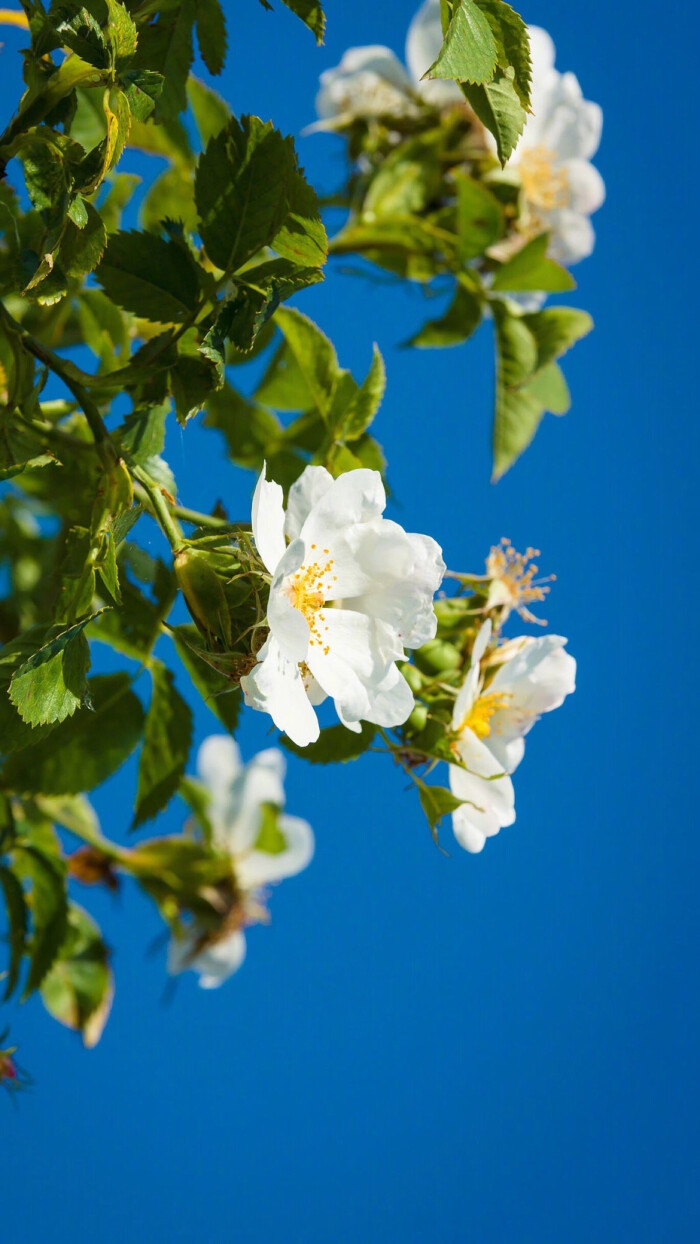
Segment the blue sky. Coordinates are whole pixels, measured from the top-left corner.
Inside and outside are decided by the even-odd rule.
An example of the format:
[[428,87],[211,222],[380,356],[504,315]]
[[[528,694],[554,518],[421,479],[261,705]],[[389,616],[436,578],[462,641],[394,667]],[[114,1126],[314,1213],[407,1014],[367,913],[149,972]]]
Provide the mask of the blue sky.
[[[579,690],[561,711],[537,726],[516,779],[517,823],[471,858],[443,834],[450,858],[435,850],[412,794],[382,756],[328,772],[290,764],[287,807],[315,825],[318,852],[311,868],[273,894],[271,927],[251,931],[247,963],[222,991],[206,994],[185,978],[167,1001],[156,917],[133,890],[92,903],[114,949],[118,995],[102,1044],[88,1054],[33,1001],[7,1015],[37,1084],[15,1112],[3,1106],[2,1236],[9,1241],[135,1241],[227,1239],[294,1244],[473,1241],[477,1244],[588,1244],[595,1241],[692,1244],[700,1237],[696,992],[698,847],[690,745],[697,720],[694,648],[696,498],[689,469],[697,442],[691,323],[697,299],[696,242],[688,157],[695,106],[693,78],[665,54],[656,6],[531,0],[523,15],[554,34],[560,69],[572,69],[606,114],[599,166],[608,186],[594,256],[575,271],[580,285],[572,301],[593,313],[597,329],[564,362],[575,404],[565,420],[547,417],[533,447],[496,488],[488,484],[492,354],[488,328],[466,347],[437,354],[396,348],[425,317],[418,293],[369,285],[330,269],[327,282],[298,300],[336,342],[342,362],[363,374],[375,339],[386,355],[390,385],[375,429],[388,454],[397,520],[442,542],[451,567],[476,570],[500,535],[543,549],[542,568],[559,576],[545,614],[579,661]],[[401,53],[412,3],[328,0],[328,41],[322,51],[278,2],[272,15],[253,0],[239,0],[235,42],[220,88],[236,110],[256,112],[296,135],[312,119],[316,77],[354,43],[387,43]],[[217,437],[194,426],[171,432],[167,451],[186,504],[207,505],[214,489],[230,506],[247,508],[252,480],[227,464]],[[315,184],[328,191],[342,178],[342,144],[328,135],[300,139],[301,158]],[[134,789],[134,765],[96,798],[106,833],[125,833]],[[14,103],[21,32],[6,29],[2,53],[4,109]],[[240,737],[246,755],[269,742],[266,720],[251,714]],[[693,18],[677,2],[663,9],[676,34]],[[215,725],[206,707],[197,706],[198,740]],[[174,807],[158,827],[176,829],[181,815]]]

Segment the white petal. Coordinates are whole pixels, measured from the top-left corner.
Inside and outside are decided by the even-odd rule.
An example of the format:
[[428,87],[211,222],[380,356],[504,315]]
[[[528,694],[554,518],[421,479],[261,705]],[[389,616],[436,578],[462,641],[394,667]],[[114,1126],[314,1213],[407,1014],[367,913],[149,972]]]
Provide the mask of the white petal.
[[319,738],[319,727],[317,717],[306,693],[299,665],[285,656],[274,636],[270,636],[259,653],[261,660],[251,673],[240,680],[247,704],[258,710],[269,713],[278,728],[299,746],[305,746]]
[[497,728],[492,728],[487,743],[489,749],[495,758],[500,768],[511,775],[521,762],[525,749],[524,739],[521,734],[515,737],[507,738],[497,732]]
[[549,33],[539,26],[529,25],[528,29],[533,81],[541,79],[547,72],[554,68],[555,60],[555,45]]
[[276,882],[300,872],[308,865],[314,855],[314,839],[312,829],[305,820],[284,814],[280,816],[278,824],[286,844],[282,851],[275,853],[253,850],[239,861],[236,871],[237,879],[244,889],[250,889]]
[[595,244],[595,233],[589,217],[567,209],[560,209],[550,215],[549,223],[551,234],[548,252],[551,257],[565,266],[570,266],[588,257],[593,251]]
[[304,615],[291,602],[284,590],[273,586],[269,595],[267,619],[271,632],[287,656],[297,663],[306,660],[310,636],[309,625]]
[[363,468],[345,473],[334,480],[332,485],[312,508],[303,526],[301,534],[307,547],[314,543],[323,548],[328,534],[335,530],[341,532],[354,524],[368,522],[382,514],[386,504],[385,492],[379,472]]
[[391,728],[402,724],[407,720],[414,708],[415,700],[406,680],[394,663],[379,687],[368,687],[369,709],[366,720],[384,728]]
[[445,568],[440,546],[428,536],[405,532],[397,523],[378,518],[363,528],[357,541],[357,562],[372,581],[371,586],[359,597],[351,601],[352,607],[381,618],[394,628],[402,645],[409,648],[418,647],[434,637],[438,625],[433,606],[433,597],[442,580]]
[[468,851],[479,851],[483,847],[483,838],[497,834],[501,827],[512,824],[515,820],[514,793],[511,780],[508,776],[493,777],[503,770],[487,747],[467,728],[459,741],[460,757],[469,768],[469,772],[454,765],[449,766],[450,788],[455,796],[465,801],[464,805],[453,813],[453,830],[457,839]]
[[569,199],[568,205],[571,210],[575,212],[589,215],[599,209],[605,199],[605,184],[598,170],[585,159],[575,158],[565,162],[562,167],[567,179]]
[[397,652],[397,648],[386,641],[392,638],[388,628],[364,614],[341,609],[321,609],[317,616],[321,640],[311,643],[307,665],[324,691],[334,699],[337,711],[342,720],[346,722],[364,720],[369,710],[368,684],[379,686],[388,673],[389,667]]
[[[232,813],[226,832],[225,845],[232,855],[236,857],[252,848],[260,832],[262,804],[269,803],[281,808],[284,804],[284,787],[285,759],[278,749],[271,748],[258,753],[238,776],[232,790]],[[238,862],[236,858],[236,871],[238,875]]]
[[459,732],[463,727],[479,694],[480,676],[478,661],[470,666],[458,693],[453,710],[452,721],[452,729]]
[[471,660],[472,664],[476,664],[480,662],[490,641],[492,632],[492,623],[490,617],[482,625],[476,637],[473,647]]
[[[584,100],[578,80],[573,73],[558,74],[546,97],[540,104],[538,114],[538,134],[537,141],[556,153],[561,161],[576,158],[591,159],[599,147],[602,130],[602,109],[595,103]],[[532,132],[528,126],[528,143],[532,144]]]
[[168,972],[173,975],[190,969],[200,973],[200,987],[209,989],[218,987],[240,967],[245,957],[246,944],[244,935],[239,929],[195,954],[195,946],[202,932],[196,925],[184,937],[171,939],[168,950]]
[[489,687],[490,691],[505,693],[509,698],[508,706],[492,718],[494,724],[516,712],[536,716],[560,706],[567,695],[575,690],[576,663],[574,658],[565,651],[566,640],[562,636],[549,635],[538,639],[534,639],[515,656],[498,669]]
[[197,763],[198,774],[209,790],[211,798],[209,813],[214,830],[223,829],[229,819],[232,787],[235,779],[242,769],[240,751],[237,744],[230,736],[213,735],[205,739],[198,752]]
[[283,491],[280,485],[266,479],[266,465],[264,465],[255,489],[252,505],[252,528],[256,546],[264,564],[269,572],[273,574],[285,552]]
[[305,468],[301,475],[290,488],[287,504],[285,530],[290,541],[296,540],[299,536],[304,523],[311,510],[321,499],[332,485],[333,477],[324,467],[310,465]]
[[350,49],[344,55],[339,65],[322,73],[320,79],[320,89],[316,98],[316,110],[319,117],[325,120],[341,116],[400,115],[410,111],[412,107],[408,94],[411,84],[406,72],[391,49],[377,45]]

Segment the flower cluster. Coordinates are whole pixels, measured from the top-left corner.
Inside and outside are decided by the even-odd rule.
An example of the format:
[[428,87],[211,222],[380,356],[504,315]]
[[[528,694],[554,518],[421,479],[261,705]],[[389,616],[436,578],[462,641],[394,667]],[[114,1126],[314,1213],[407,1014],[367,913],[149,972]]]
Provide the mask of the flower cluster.
[[334,479],[325,468],[308,466],[291,489],[285,513],[282,488],[261,474],[254,494],[252,522],[257,549],[271,577],[267,619],[269,634],[252,672],[241,679],[247,703],[271,715],[276,725],[301,747],[318,739],[319,726],[314,707],[330,695],[341,723],[359,733],[361,720],[388,728],[405,722],[413,709],[413,696],[396,663],[405,657],[405,650],[419,647],[434,636],[437,623],[431,602],[446,570],[439,547],[431,537],[407,533],[397,524],[382,517],[387,500],[379,472],[359,468]]

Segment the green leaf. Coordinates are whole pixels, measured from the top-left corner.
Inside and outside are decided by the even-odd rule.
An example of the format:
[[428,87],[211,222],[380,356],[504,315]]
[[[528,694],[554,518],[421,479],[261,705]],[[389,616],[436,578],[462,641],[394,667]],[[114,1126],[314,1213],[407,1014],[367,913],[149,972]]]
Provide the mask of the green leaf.
[[262,291],[240,284],[233,297],[225,301],[221,306],[214,324],[203,339],[200,350],[204,355],[213,361],[223,370],[225,359],[225,343],[228,339],[240,352],[248,353],[253,349],[258,333],[276,309],[279,299],[273,290]]
[[278,254],[305,267],[323,267],[328,255],[328,240],[320,214],[320,209],[316,193],[306,180],[297,163],[296,156],[291,139],[287,139],[290,161],[286,192],[288,210],[283,226],[273,237],[271,245]]
[[193,39],[193,28],[196,11],[196,0],[181,0],[178,4],[160,13],[155,23],[140,27],[138,50],[132,62],[132,68],[140,68],[158,72],[163,78],[163,88],[156,105],[156,117],[158,121],[171,120],[187,107],[186,84],[194,56]]
[[66,932],[68,906],[66,894],[65,863],[61,858],[29,845],[21,845],[15,853],[24,875],[32,881],[29,899],[32,919],[32,931],[29,948],[30,966],[23,994],[23,1000],[39,987],[57,957]]
[[417,779],[420,803],[429,825],[434,841],[438,844],[438,824],[442,817],[452,812],[464,802],[455,797],[449,789],[443,787],[428,785],[421,780]]
[[287,840],[280,827],[280,809],[273,804],[265,803],[261,805],[261,823],[259,833],[254,845],[254,849],[272,855],[280,854],[287,848]]
[[487,83],[492,76],[497,64],[497,45],[489,22],[474,0],[453,0],[452,15],[439,55],[424,76],[433,79],[451,79],[461,83]]
[[325,27],[325,16],[321,4],[316,0],[283,0],[287,7],[292,10],[313,33],[319,46],[323,43]]
[[59,722],[72,715],[84,703],[87,692],[87,673],[90,667],[90,649],[83,632],[91,617],[87,617],[65,631],[55,626],[47,633],[54,636],[14,672],[9,689],[10,699],[26,722],[32,726]]
[[491,81],[482,85],[476,84],[465,84],[462,89],[470,105],[477,116],[495,138],[500,164],[505,165],[514,150],[523,131],[527,115],[520,101],[514,85],[514,71],[510,69],[505,71],[498,69]]
[[178,788],[187,763],[192,737],[192,717],[189,707],[175,687],[173,673],[158,662],[152,664],[153,693],[145,724],[143,745],[139,766],[137,795],[132,830],[164,809]]
[[231,111],[225,100],[217,93],[196,77],[191,76],[188,80],[187,89],[190,106],[199,132],[202,146],[206,147],[211,139],[227,126],[231,118]]
[[462,260],[466,261],[484,254],[487,248],[502,237],[505,230],[505,218],[503,209],[493,194],[481,183],[458,170],[454,173],[457,189],[457,228],[459,239],[459,255]]
[[333,726],[322,730],[317,741],[305,747],[300,747],[285,735],[281,736],[280,741],[287,750],[312,763],[325,764],[344,762],[356,759],[370,747],[376,733],[376,726],[363,721],[360,732],[351,731],[342,725]]
[[373,349],[373,359],[366,378],[355,394],[345,411],[342,427],[342,436],[347,441],[354,441],[362,436],[373,420],[381,404],[386,386],[386,370],[382,355],[375,342]]
[[527,314],[522,317],[524,322],[532,333],[537,343],[537,367],[542,368],[549,362],[560,357],[579,340],[593,329],[593,320],[588,313],[573,308],[563,307],[544,308],[539,312]]
[[530,106],[531,76],[532,70],[527,26],[520,15],[504,0],[475,0],[489,21],[497,46],[498,65],[504,70],[512,65],[514,72],[513,84],[523,108],[528,110]]
[[121,307],[147,319],[162,323],[181,322],[197,308],[199,287],[196,269],[186,249],[173,240],[167,240],[154,234],[129,231],[112,234],[96,275],[108,296]]
[[85,223],[79,228],[72,221],[68,222],[60,247],[59,256],[61,265],[66,274],[71,277],[80,278],[93,270],[99,263],[107,242],[107,233],[101,215],[90,202],[83,204],[86,214]]
[[154,71],[145,69],[135,69],[121,75],[121,81],[123,92],[128,103],[131,115],[135,120],[143,122],[151,115],[162,92],[164,83],[163,75]]
[[98,68],[106,68],[110,62],[110,55],[106,40],[99,23],[86,7],[81,7],[72,12],[73,5],[57,6],[53,14],[52,23],[61,43],[75,53],[83,61]]
[[363,201],[363,213],[367,219],[379,216],[421,213],[440,189],[441,173],[438,150],[435,143],[435,130],[403,142],[383,160],[371,181]]
[[124,62],[129,60],[136,51],[138,39],[136,26],[125,6],[117,0],[104,0],[108,14],[106,33],[109,41],[113,64],[118,70]]
[[160,455],[163,451],[165,440],[165,422],[170,406],[169,401],[155,406],[135,409],[126,417],[116,433],[121,445],[134,463],[142,464],[153,456]]
[[3,891],[8,925],[10,954],[7,972],[7,978],[3,1000],[8,1000],[17,986],[24,952],[28,925],[28,914],[23,889],[15,874],[8,868],[0,863],[0,887]]
[[544,407],[528,384],[537,369],[537,342],[522,316],[511,313],[505,304],[494,300],[492,307],[496,331],[497,354],[496,399],[493,435],[493,481],[498,480],[531,442],[542,418]]
[[225,16],[219,0],[197,0],[196,9],[196,25],[197,39],[201,56],[209,72],[215,75],[220,74],[224,66],[227,47],[227,40]]
[[87,686],[92,709],[84,707],[68,720],[55,727],[49,736],[8,758],[0,772],[0,781],[5,789],[48,795],[75,794],[93,789],[115,772],[134,750],[140,738],[144,717],[142,706],[130,687],[130,675],[122,673],[92,677]]
[[428,321],[407,344],[419,348],[439,348],[462,344],[471,336],[482,321],[482,306],[481,301],[468,286],[460,282],[457,286],[452,302],[443,316],[435,320]]
[[61,1023],[82,1034],[86,1048],[93,1048],[99,1040],[110,1011],[114,988],[112,973],[109,964],[109,954],[97,925],[81,907],[71,903],[68,914],[67,933],[57,958],[41,985],[42,1000],[50,1014]]
[[277,310],[275,320],[284,335],[289,348],[311,396],[313,403],[326,420],[330,417],[333,400],[340,373],[337,356],[333,345],[313,321],[295,309],[284,307]]
[[563,415],[569,412],[571,404],[571,397],[565,377],[557,363],[551,362],[538,371],[528,385],[529,392],[533,395],[545,410],[557,415]]
[[206,653],[202,646],[196,627],[191,625],[180,625],[169,629],[175,645],[178,655],[197,690],[205,703],[228,730],[233,733],[237,727],[243,700],[241,689],[223,674],[212,668],[205,659]]
[[167,220],[180,222],[184,228],[193,233],[198,230],[198,222],[191,171],[183,164],[178,163],[167,168],[152,184],[141,206],[140,223],[147,230],[159,231],[162,223]]
[[243,116],[240,122],[232,116],[226,128],[210,140],[198,163],[195,181],[195,196],[200,222],[200,232],[210,259],[222,270],[234,272],[264,246],[270,244],[284,222],[287,214],[287,188],[295,163],[293,144],[274,129],[271,122],[264,123],[257,117]]
[[563,292],[576,288],[576,283],[567,270],[546,255],[550,234],[545,233],[529,241],[509,260],[498,269],[491,284],[491,289],[495,292],[527,292],[531,291],[554,292]]

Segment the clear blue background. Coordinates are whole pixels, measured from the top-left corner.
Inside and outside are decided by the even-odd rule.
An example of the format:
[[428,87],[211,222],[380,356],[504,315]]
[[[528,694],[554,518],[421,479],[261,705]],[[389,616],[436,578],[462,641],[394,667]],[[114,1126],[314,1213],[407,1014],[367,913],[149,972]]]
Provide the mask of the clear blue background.
[[[227,1240],[298,1243],[475,1241],[479,1244],[612,1241],[695,1243],[700,1237],[696,994],[698,841],[693,790],[697,685],[694,681],[697,503],[689,469],[697,446],[696,347],[690,325],[697,302],[697,222],[689,169],[695,170],[696,83],[671,43],[692,47],[693,5],[587,1],[530,0],[524,15],[554,33],[560,69],[572,69],[605,112],[604,141],[597,161],[609,189],[593,258],[579,267],[577,303],[594,313],[597,331],[565,361],[575,405],[565,421],[547,417],[533,447],[497,488],[488,484],[492,349],[487,328],[467,347],[443,353],[398,351],[425,311],[418,293],[359,282],[330,270],[327,284],[298,300],[335,340],[343,363],[363,373],[375,338],[387,356],[390,386],[376,429],[387,451],[399,522],[440,539],[450,566],[474,570],[500,535],[543,548],[542,565],[560,576],[546,612],[579,661],[579,690],[562,710],[536,727],[516,783],[518,820],[474,858],[459,851],[444,828],[450,859],[436,851],[411,793],[383,757],[312,775],[302,763],[290,765],[288,808],[311,819],[318,837],[314,866],[272,895],[272,927],[251,931],[246,966],[222,991],[206,994],[188,977],[164,1005],[163,949],[147,953],[159,929],[154,913],[127,885],[118,900],[94,899],[114,950],[118,994],[102,1044],[88,1054],[34,1002],[8,1015],[37,1085],[14,1112],[2,1103],[1,1236],[10,1244]],[[284,8],[266,14],[254,0],[228,4],[234,49],[220,87],[237,111],[256,111],[296,135],[312,118],[316,77],[354,43],[388,43],[401,53],[411,0],[328,0],[328,42],[323,50]],[[252,481],[226,464],[218,437],[193,427],[172,433],[167,451],[187,504],[209,504],[213,486],[234,512],[246,511]],[[315,183],[330,191],[342,176],[341,143],[330,136],[302,138],[301,156]],[[106,832],[124,834],[134,790],[134,766],[97,798]],[[1,57],[6,110],[14,103],[21,32],[6,29]],[[268,741],[266,720],[256,715],[241,732],[246,755]],[[198,739],[215,721],[199,706]],[[174,808],[161,827],[176,829],[181,813]]]

